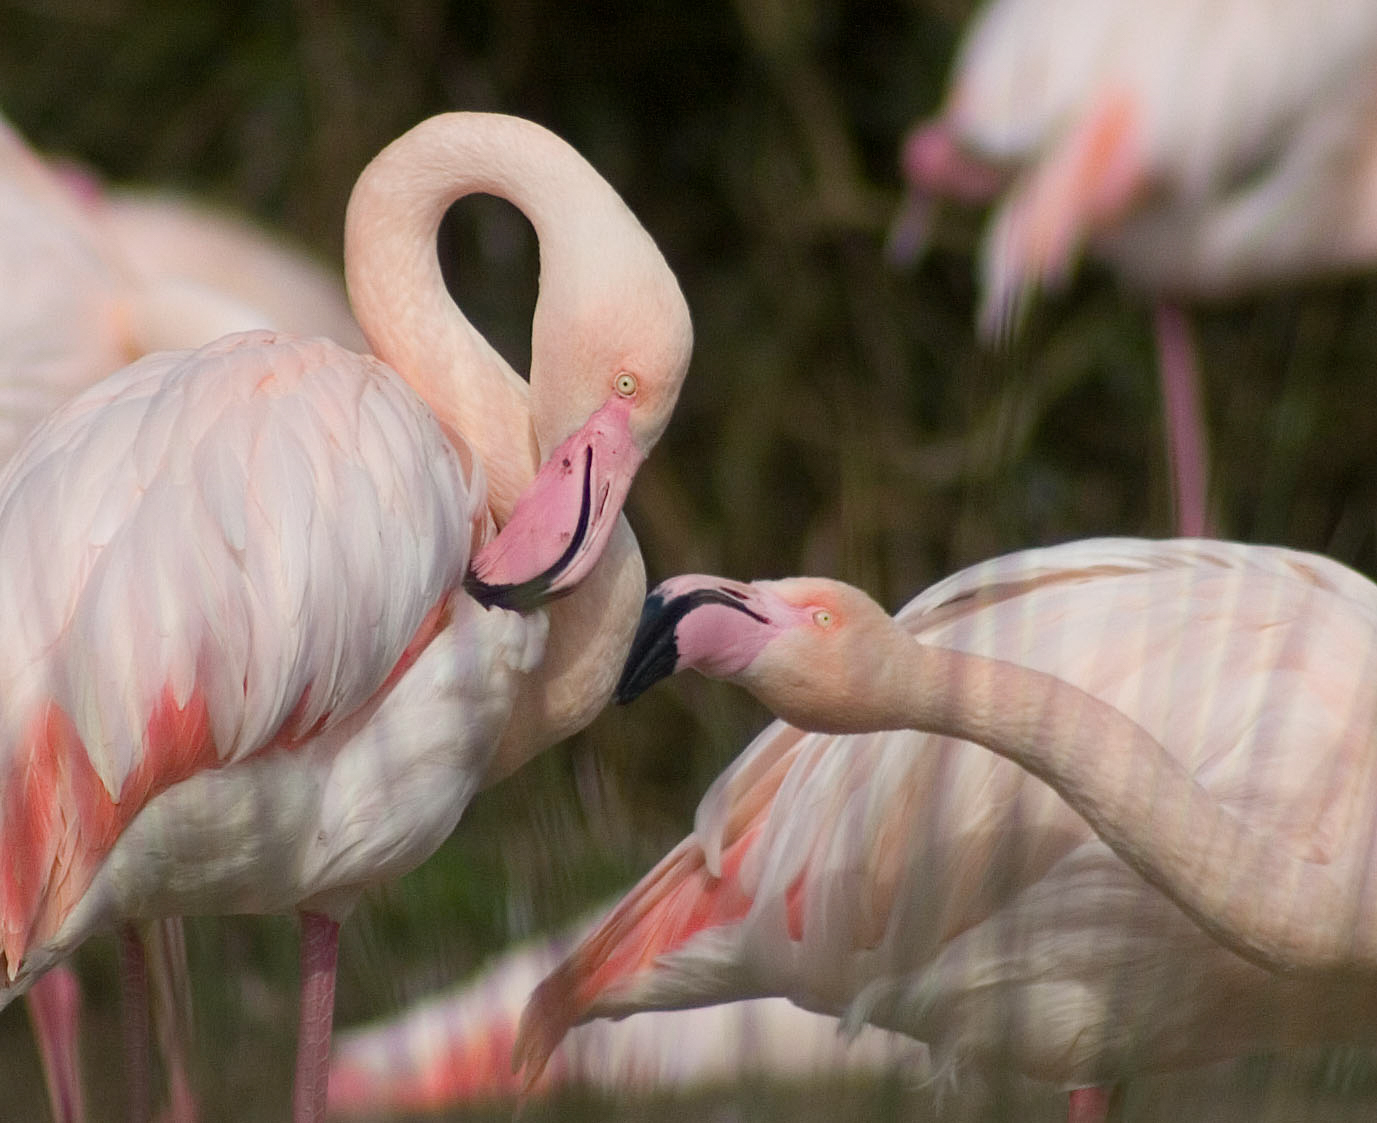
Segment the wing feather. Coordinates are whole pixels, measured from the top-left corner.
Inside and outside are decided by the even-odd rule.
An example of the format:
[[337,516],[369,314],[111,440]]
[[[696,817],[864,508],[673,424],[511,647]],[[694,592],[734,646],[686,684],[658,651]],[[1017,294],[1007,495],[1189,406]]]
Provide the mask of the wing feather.
[[[424,404],[385,365],[321,341],[254,332],[226,338],[197,351],[160,354],[134,364],[80,397],[38,429],[0,477],[0,619],[8,632],[0,650],[0,780],[7,794],[0,811],[0,849],[36,832],[48,840],[39,872],[8,892],[0,885],[0,935],[12,974],[29,932],[44,910],[42,882],[64,885],[68,906],[120,829],[150,796],[201,768],[222,766],[340,722],[380,690],[426,619],[460,583],[467,563],[471,521],[483,501],[481,479],[467,470]],[[55,867],[54,809],[77,822]]]

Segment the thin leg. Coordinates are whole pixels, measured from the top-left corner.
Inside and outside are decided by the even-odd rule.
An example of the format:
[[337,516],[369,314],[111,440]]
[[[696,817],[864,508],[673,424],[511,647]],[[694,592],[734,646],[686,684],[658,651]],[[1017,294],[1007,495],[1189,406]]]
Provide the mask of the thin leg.
[[194,1037],[188,963],[182,920],[174,917],[154,922],[144,930],[152,1004],[154,1029],[167,1078],[169,1101],[168,1109],[159,1116],[159,1123],[197,1123],[199,1113],[189,1074],[187,1051]]
[[141,936],[133,924],[124,924],[120,931],[120,951],[122,982],[123,1017],[128,1093],[128,1119],[133,1123],[146,1123],[151,1117],[147,962]]
[[1112,1089],[1104,1087],[1086,1087],[1073,1090],[1069,1093],[1068,1114],[1068,1123],[1104,1123],[1108,1118],[1112,1094]]
[[294,1123],[320,1123],[325,1117],[338,943],[339,926],[334,920],[322,914],[307,912],[302,914],[301,957],[301,1002],[293,1115]]
[[1198,364],[1189,325],[1182,309],[1160,301],[1154,315],[1169,462],[1172,470],[1178,532],[1184,537],[1203,537],[1211,533],[1206,514],[1206,498],[1208,486],[1208,453],[1202,411]]
[[68,967],[59,966],[50,970],[35,983],[26,996],[29,1013],[36,1035],[53,1117],[56,1123],[83,1123],[85,1116],[84,1099],[80,1076],[79,1046],[80,992],[77,977]]

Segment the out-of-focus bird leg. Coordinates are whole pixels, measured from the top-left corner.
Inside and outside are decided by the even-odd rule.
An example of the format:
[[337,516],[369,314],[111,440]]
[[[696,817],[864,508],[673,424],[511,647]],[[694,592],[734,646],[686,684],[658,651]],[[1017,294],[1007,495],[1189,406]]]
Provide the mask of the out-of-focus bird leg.
[[35,983],[26,996],[28,1009],[36,1035],[53,1117],[56,1123],[83,1123],[85,1116],[84,1099],[80,1076],[79,1046],[80,998],[79,984],[74,972],[63,965],[50,970]]
[[1178,533],[1185,537],[1203,537],[1211,534],[1206,512],[1208,481],[1208,452],[1202,411],[1200,379],[1194,343],[1185,313],[1178,306],[1159,301],[1154,318],[1168,455],[1171,467]]

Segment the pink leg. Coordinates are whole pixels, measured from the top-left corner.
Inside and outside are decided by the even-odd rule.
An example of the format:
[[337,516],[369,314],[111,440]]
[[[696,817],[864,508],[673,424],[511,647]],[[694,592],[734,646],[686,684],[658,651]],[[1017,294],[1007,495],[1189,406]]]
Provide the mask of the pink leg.
[[323,914],[306,912],[302,914],[301,957],[301,1002],[293,1115],[294,1123],[320,1123],[325,1117],[338,943],[339,925]]
[[141,936],[133,924],[124,924],[120,931],[120,952],[122,979],[123,1024],[125,1039],[128,1096],[127,1115],[132,1123],[144,1123],[151,1118],[147,961]]
[[1072,1090],[1069,1094],[1068,1113],[1068,1123],[1103,1123],[1107,1120],[1111,1102],[1112,1089],[1104,1087],[1086,1087]]
[[80,989],[76,976],[68,967],[60,966],[51,970],[37,981],[27,994],[28,1011],[35,1030],[53,1117],[56,1123],[81,1123],[85,1118],[84,1100],[80,1077],[79,1048]]
[[1169,460],[1173,475],[1178,533],[1186,537],[1203,537],[1211,533],[1206,514],[1206,500],[1208,480],[1207,448],[1202,412],[1199,374],[1195,351],[1185,314],[1172,304],[1158,303],[1155,315],[1155,332],[1158,351]]
[[193,1038],[189,975],[183,926],[180,918],[168,918],[151,924],[145,931],[154,1027],[167,1078],[170,1105],[158,1118],[160,1123],[197,1123],[199,1113],[188,1071],[187,1048]]

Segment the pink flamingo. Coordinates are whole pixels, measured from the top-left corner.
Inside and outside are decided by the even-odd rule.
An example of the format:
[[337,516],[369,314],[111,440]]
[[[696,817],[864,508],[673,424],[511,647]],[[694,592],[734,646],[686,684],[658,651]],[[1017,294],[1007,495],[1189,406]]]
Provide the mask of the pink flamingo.
[[913,195],[894,232],[896,254],[911,257],[923,240],[933,199],[945,195],[973,202],[999,198],[982,248],[980,328],[993,339],[1015,331],[1032,294],[1064,283],[1087,246],[1135,286],[1157,295],[1156,327],[1165,418],[1181,534],[1206,533],[1207,454],[1193,346],[1178,300],[1232,298],[1260,286],[1369,266],[1377,251],[1377,8],[1348,0],[1251,4],[1227,0],[1175,0],[1140,6],[1128,0],[993,0],[973,23],[959,52],[945,105],[936,118],[916,129],[904,145],[902,164]]
[[266,311],[252,306],[234,294],[164,269],[138,267],[125,259],[113,224],[106,222],[88,190],[75,191],[72,178],[43,162],[8,124],[0,119],[0,276],[9,280],[0,326],[0,458],[9,459],[22,437],[62,402],[136,358],[151,351],[201,345],[231,331],[276,326]]
[[[604,698],[548,699],[556,675],[611,684],[616,670],[542,665],[547,621],[536,609],[582,582],[620,596],[639,571],[618,513],[634,472],[667,423],[688,363],[692,332],[679,288],[652,241],[604,180],[566,144],[532,123],[490,114],[449,114],[424,122],[384,150],[359,177],[346,218],[346,272],[357,317],[380,360],[328,342],[261,332],[233,335],[196,351],[151,354],[77,397],[34,431],[0,476],[0,598],[13,638],[0,651],[8,707],[0,729],[0,849],[19,857],[0,872],[1,1004],[21,993],[97,929],[113,921],[202,913],[294,911],[303,917],[303,989],[294,1118],[318,1120],[324,1111],[338,922],[365,886],[415,867],[445,838],[485,774],[538,752],[550,730],[598,707]],[[434,252],[438,222],[451,201],[478,190],[508,198],[531,219],[541,242],[542,286],[535,313],[530,394],[447,298]],[[565,615],[590,614],[601,636],[600,605],[572,595]],[[614,580],[596,572],[608,542],[618,544]],[[610,629],[630,638],[635,617]]]
[[1377,624],[1377,587],[1341,565],[1310,554],[1217,542],[1107,539],[1015,554],[966,570],[924,592],[892,619],[859,590],[817,578],[744,584],[705,577],[673,578],[652,593],[619,692],[625,698],[684,666],[743,685],[781,717],[713,785],[698,808],[694,835],[675,848],[537,990],[522,1027],[517,1053],[534,1072],[567,1027],[588,1017],[732,999],[741,994],[785,994],[805,1007],[904,1032],[930,1044],[937,1067],[1004,1063],[1072,1090],[1070,1119],[1104,1119],[1112,1083],[1135,1073],[1191,1066],[1252,1051],[1377,1036],[1368,846],[1377,822],[1377,771],[1372,768],[1377,689],[1372,663]]
[[[866,1026],[853,1041],[840,1036],[837,1019],[806,1012],[781,998],[765,998],[696,1009],[646,1013],[624,1022],[599,1021],[573,1029],[528,1095],[548,1096],[562,1088],[581,1087],[622,1095],[722,1086],[754,1077],[776,1080],[816,1080],[829,1076],[923,1071],[925,1049],[908,1038]],[[472,982],[418,1003],[393,1018],[340,1035],[331,1064],[329,1094],[330,1114],[342,1117],[407,1112],[440,1112],[477,1102],[513,1101],[524,1091],[510,1061],[519,1017],[532,990],[590,926],[580,923],[574,930],[504,952]]]
[[[176,196],[107,191],[94,176],[42,160],[0,119],[0,273],[8,297],[0,311],[0,461],[7,460],[26,434],[62,401],[151,349],[200,345],[231,331],[270,326],[308,335],[324,334],[349,347],[364,346],[349,309],[341,279],[246,221]],[[183,1048],[191,1029],[186,995],[176,993],[174,980],[186,974],[180,921],[169,918],[121,941],[126,980],[150,978],[159,997],[156,1025],[168,1072],[174,1120],[195,1119]],[[86,1117],[77,1050],[80,992],[64,966],[44,977],[28,995],[55,1118],[68,1122]],[[130,992],[132,1115],[147,1115],[145,998]]]
[[88,200],[93,214],[110,242],[122,270],[137,284],[151,288],[176,282],[218,294],[259,314],[270,327],[299,334],[325,336],[353,351],[367,347],[350,310],[339,274],[288,241],[231,212],[179,193],[163,190],[108,188]]

